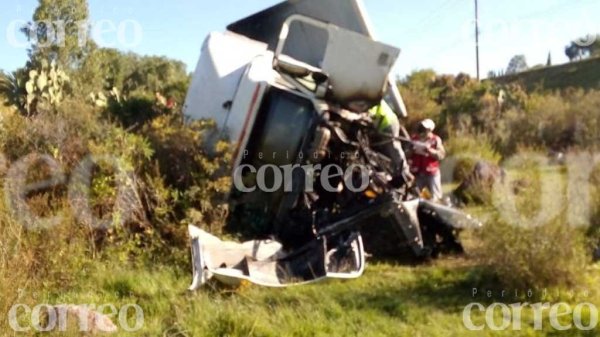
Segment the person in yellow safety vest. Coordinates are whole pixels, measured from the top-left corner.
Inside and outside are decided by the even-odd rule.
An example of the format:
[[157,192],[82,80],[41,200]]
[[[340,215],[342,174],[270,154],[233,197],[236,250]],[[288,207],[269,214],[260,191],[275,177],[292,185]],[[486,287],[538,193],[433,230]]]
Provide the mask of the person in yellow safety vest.
[[386,131],[392,131],[388,128],[394,127],[392,125],[398,125],[398,135],[400,130],[398,117],[386,101],[382,100],[380,104],[373,107],[369,110],[371,116],[375,123],[378,130],[385,132]]
[[392,167],[394,176],[394,180],[401,179],[406,183],[411,183],[414,179],[410,171],[402,145],[398,138],[400,134],[400,123],[397,115],[387,103],[383,99],[380,104],[370,109],[369,112],[378,130],[384,137],[386,136],[395,138],[390,142],[386,142],[380,149],[382,153],[390,158],[392,162]]

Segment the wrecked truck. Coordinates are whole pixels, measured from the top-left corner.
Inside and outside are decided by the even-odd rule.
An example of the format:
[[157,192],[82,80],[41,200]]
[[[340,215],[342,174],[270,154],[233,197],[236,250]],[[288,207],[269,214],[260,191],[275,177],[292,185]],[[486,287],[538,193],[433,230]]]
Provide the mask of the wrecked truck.
[[[402,118],[408,113],[390,74],[401,50],[375,40],[361,0],[298,0],[287,1],[229,25],[226,32],[214,32],[207,37],[184,106],[184,114],[193,119],[213,119],[218,127],[212,137],[229,139],[235,146],[232,177],[236,183],[230,194],[229,229],[250,240],[242,244],[224,241],[194,226],[190,226],[193,275],[191,290],[197,289],[213,278],[232,285],[247,281],[260,285],[276,287],[312,282],[327,278],[357,278],[364,272],[366,255],[387,243],[418,258],[428,258],[442,251],[462,252],[458,231],[475,223],[472,219],[453,209],[420,199],[408,183],[394,181],[390,159],[381,150],[381,143],[395,140],[382,138],[368,110],[383,100]],[[340,167],[340,174],[324,175],[324,170],[306,170],[315,168]],[[367,232],[370,240],[362,240]]]

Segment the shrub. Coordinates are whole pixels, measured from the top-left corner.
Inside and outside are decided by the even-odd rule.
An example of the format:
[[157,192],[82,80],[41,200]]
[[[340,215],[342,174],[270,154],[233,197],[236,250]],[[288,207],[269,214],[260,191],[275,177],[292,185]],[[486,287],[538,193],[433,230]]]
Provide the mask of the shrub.
[[487,268],[489,273],[493,274],[504,286],[516,289],[537,289],[555,286],[574,286],[582,283],[585,273],[585,264],[587,260],[587,252],[585,242],[582,233],[562,221],[557,220],[545,225],[534,228],[517,227],[498,218],[494,218],[481,231],[481,244],[476,253],[479,259]]
[[[149,93],[139,91],[139,95],[120,100],[113,100],[106,110],[96,108],[80,99],[69,98],[54,112],[48,112],[29,117],[17,114],[7,114],[3,122],[4,129],[0,136],[0,150],[11,164],[32,153],[50,155],[69,177],[84,158],[90,155],[101,157],[107,155],[117,158],[126,173],[120,177],[110,163],[99,163],[93,166],[90,186],[78,185],[76,190],[90,196],[89,205],[95,217],[121,224],[122,209],[114,209],[118,195],[117,185],[126,186],[126,203],[133,213],[122,226],[114,226],[107,230],[97,230],[87,233],[85,245],[91,256],[106,256],[111,253],[125,261],[133,256],[144,261],[154,261],[158,258],[167,263],[187,261],[187,224],[194,224],[216,233],[221,233],[227,212],[226,197],[230,187],[228,164],[230,156],[228,143],[218,140],[211,151],[207,151],[203,141],[213,133],[214,123],[203,121],[185,123],[176,104],[164,109],[156,105]],[[66,181],[49,190],[34,191],[28,195],[28,202],[41,214],[52,214],[63,206],[78,209],[67,204]],[[42,164],[36,174],[28,178],[33,183],[49,178]],[[72,226],[88,226],[87,220],[74,216]],[[185,92],[184,88],[179,88],[177,92]]]
[[159,115],[160,111],[155,105],[153,99],[148,95],[143,96],[139,95],[118,101],[111,100],[108,108],[105,112],[106,117],[110,119],[114,119],[122,125],[127,128],[139,129],[143,125]]
[[404,80],[399,83],[399,88],[405,103],[408,113],[408,118],[405,122],[408,127],[409,131],[415,130],[418,123],[424,119],[429,118],[435,121],[439,121],[441,106],[435,100],[437,93],[437,88],[433,88],[436,78],[436,74],[431,70],[422,70],[420,71],[415,71]]
[[[155,119],[143,128],[142,133],[146,135],[155,150],[153,158],[155,162],[155,168],[163,179],[163,184],[174,192],[171,198],[172,210],[179,221],[199,226],[216,234],[222,233],[227,210],[227,196],[231,188],[230,173],[231,148],[228,143],[211,137],[214,133],[214,122],[208,121],[196,121],[184,123],[178,115],[164,115]],[[185,239],[181,244],[188,244]]]
[[[476,255],[491,274],[495,275],[504,286],[522,289],[550,287],[574,286],[584,281],[585,265],[589,256],[583,229],[568,222],[567,212],[563,208],[562,198],[566,194],[566,190],[542,191],[542,182],[549,183],[554,187],[560,187],[559,180],[564,179],[564,173],[559,169],[551,170],[547,167],[541,168],[534,166],[536,155],[531,153],[522,155],[521,160],[515,161],[507,171],[509,179],[505,183],[505,190],[500,189],[494,194],[496,210],[489,212],[490,218],[480,232],[481,244],[477,250]],[[505,200],[510,194],[513,198],[516,214],[506,207]],[[537,158],[544,158],[538,154]]]
[[444,143],[447,151],[447,157],[443,164],[442,169],[447,179],[451,178],[455,181],[461,182],[470,174],[478,161],[484,161],[495,165],[499,164],[501,157],[495,150],[488,136],[482,134],[478,135],[462,134],[455,134]]
[[574,89],[568,89],[561,92],[539,91],[527,94],[519,85],[501,86],[490,81],[478,82],[465,75],[451,76],[441,76],[429,71],[420,71],[412,74],[399,84],[409,112],[408,125],[412,128],[422,118],[432,118],[439,126],[437,132],[446,138],[468,134],[484,134],[497,152],[504,156],[509,156],[517,152],[518,148],[524,146],[541,148],[554,151],[565,151],[571,148],[597,148],[600,131],[600,120],[597,113],[600,108],[600,91],[596,90],[587,91]]
[[592,198],[591,222],[587,233],[589,238],[591,247],[595,252],[595,259],[600,261],[600,166],[594,170],[591,179],[590,184],[592,187],[592,192],[591,190]]
[[[115,171],[110,163],[101,162],[93,166],[90,188],[82,191],[89,194],[89,205],[94,216],[116,222],[120,216],[119,212],[111,212],[116,198],[116,184],[121,183],[126,191],[130,191],[135,188],[135,175],[151,155],[151,151],[143,138],[127,132],[119,127],[101,120],[97,110],[76,101],[68,100],[54,113],[43,113],[30,118],[17,114],[8,116],[3,123],[4,129],[0,136],[0,149],[12,167],[17,168],[16,163],[30,154],[46,155],[53,159],[65,175],[65,179],[59,179],[54,186],[34,189],[28,192],[26,201],[36,214],[46,216],[59,212],[69,215],[69,211],[80,211],[78,204],[69,204],[68,200],[79,204],[80,198],[66,200],[68,187],[74,186],[75,168],[89,156],[109,156],[117,159],[120,163],[127,181],[117,181]],[[50,179],[46,164],[39,163],[28,170],[28,183],[36,183]],[[139,198],[127,200],[127,206],[133,209],[132,223],[145,224],[145,215]],[[105,233],[100,230],[87,233],[85,237],[91,241],[85,243],[91,254],[97,253]],[[65,225],[84,228],[88,225],[81,216],[74,220],[78,213],[74,213]],[[7,178],[5,182],[5,186],[12,186],[13,178]],[[34,236],[34,233],[25,232],[25,237]],[[13,209],[14,205],[10,204],[6,206]],[[135,197],[135,193],[125,193]]]

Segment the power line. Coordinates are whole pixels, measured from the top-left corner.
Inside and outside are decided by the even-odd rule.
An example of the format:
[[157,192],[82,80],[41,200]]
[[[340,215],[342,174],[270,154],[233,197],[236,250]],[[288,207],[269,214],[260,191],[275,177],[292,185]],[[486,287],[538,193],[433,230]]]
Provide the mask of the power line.
[[[552,7],[524,14],[514,19],[516,20],[523,20],[529,18],[552,14],[559,11],[564,10],[570,11],[577,9],[588,8],[591,4],[568,1],[554,3]],[[439,16],[446,15],[450,9],[462,1],[448,0],[439,6],[437,10],[433,11],[417,24],[411,26],[411,31],[416,31],[427,25],[434,27],[442,24],[441,20],[436,20]],[[475,64],[477,75],[479,80],[481,76],[481,55],[482,37],[480,8],[478,0],[474,0],[475,10]],[[433,52],[425,53],[431,55],[438,55],[450,49],[454,49],[463,46],[467,40],[462,37],[442,46],[437,48]]]
[[575,2],[571,0],[569,0],[551,8],[540,11],[537,11],[529,13],[523,16],[518,17],[517,20],[521,20],[530,18],[534,17],[538,17],[542,15],[554,13],[568,7],[575,8],[574,4]]
[[424,28],[427,26],[431,26],[432,22],[438,21],[437,19],[444,14],[446,14],[445,12],[456,6],[462,0],[446,0],[438,9],[431,12],[426,17],[422,19],[416,24],[399,33],[403,34],[422,30]]

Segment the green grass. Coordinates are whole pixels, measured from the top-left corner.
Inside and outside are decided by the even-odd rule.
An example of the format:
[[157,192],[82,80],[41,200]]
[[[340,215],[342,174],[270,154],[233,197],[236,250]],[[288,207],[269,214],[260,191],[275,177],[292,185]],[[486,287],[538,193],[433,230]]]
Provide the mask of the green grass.
[[[544,333],[533,331],[526,318],[523,331],[507,331],[500,333],[484,332],[470,332],[463,326],[462,315],[464,307],[471,302],[482,302],[487,306],[492,300],[481,297],[473,298],[471,294],[473,287],[484,287],[477,267],[470,264],[467,259],[443,259],[428,265],[414,267],[371,262],[363,278],[350,281],[329,281],[307,286],[277,289],[248,286],[235,290],[208,288],[191,294],[186,291],[190,276],[188,272],[160,266],[153,270],[101,265],[77,288],[58,294],[48,294],[51,303],[63,303],[114,304],[119,307],[133,302],[143,308],[145,315],[144,329],[135,333],[119,332],[119,336],[336,336],[555,336],[548,331]],[[475,323],[484,322],[483,314],[473,315]]]
[[144,308],[146,316],[146,332],[138,335],[156,336],[158,332],[175,329],[187,332],[187,336],[350,336],[354,335],[377,336],[389,336],[408,335],[447,336],[446,332],[450,330],[459,331],[461,326],[460,314],[463,304],[470,301],[469,271],[460,268],[453,270],[436,267],[413,268],[383,264],[370,265],[365,277],[352,281],[329,281],[313,285],[283,289],[272,289],[249,286],[234,291],[221,289],[206,289],[193,294],[185,292],[190,276],[168,268],[162,268],[152,271],[134,271],[125,269],[99,270],[87,285],[56,297],[57,303],[113,303],[118,306],[128,303],[136,303]]
[[[546,315],[543,331],[534,331],[532,310],[524,310],[521,331],[468,331],[463,322],[463,310],[469,303],[478,302],[486,306],[496,302],[510,304],[520,302],[536,303],[540,301],[555,303],[563,301],[574,306],[581,302],[592,302],[600,306],[600,293],[595,289],[600,280],[600,266],[590,267],[589,288],[581,287],[591,292],[591,298],[582,298],[580,291],[571,296],[570,290],[548,289],[549,296],[543,299],[525,298],[526,289],[501,289],[498,280],[489,279],[476,263],[474,257],[468,255],[460,258],[444,257],[431,263],[412,266],[370,261],[364,276],[356,280],[346,281],[332,280],[306,286],[276,289],[247,285],[238,289],[229,289],[213,285],[194,293],[186,291],[191,279],[191,268],[159,265],[149,267],[141,263],[125,264],[115,257],[96,262],[87,270],[82,270],[75,287],[37,295],[47,303],[60,304],[113,304],[118,308],[135,303],[144,310],[144,328],[136,333],[120,332],[115,336],[165,336],[169,337],[236,336],[437,336],[477,337],[482,336],[592,336],[600,334],[600,329],[590,332],[576,331],[557,332],[552,329]],[[481,244],[474,232],[465,232],[462,237],[468,253]],[[483,218],[493,210],[486,206],[470,207],[469,213]],[[486,321],[484,313],[473,311],[474,324],[482,324]],[[503,317],[498,309],[494,316],[495,322],[500,323]],[[493,291],[492,299],[481,295],[488,289]],[[471,293],[476,287],[480,294],[474,298]],[[451,190],[454,185],[444,185],[445,192]],[[502,290],[512,294],[505,297],[500,296]],[[80,336],[75,334],[57,334],[57,336]],[[521,295],[517,298],[513,296],[515,290]],[[535,289],[537,296],[544,289]]]
[[[134,333],[120,332],[114,336],[182,337],[225,336],[403,336],[455,336],[459,337],[504,336],[598,336],[600,329],[590,332],[572,330],[564,332],[553,331],[545,314],[543,331],[534,331],[532,310],[525,310],[523,314],[523,329],[518,331],[468,331],[463,322],[463,309],[470,303],[479,302],[486,306],[497,301],[508,305],[518,302],[538,303],[540,299],[523,298],[528,289],[502,289],[497,280],[488,278],[475,261],[475,257],[468,255],[460,258],[444,257],[431,263],[413,266],[369,261],[365,275],[357,280],[345,281],[332,280],[311,285],[281,289],[264,288],[248,285],[238,289],[228,289],[214,286],[192,293],[186,291],[191,279],[191,266],[148,265],[142,261],[127,262],[117,256],[109,256],[91,261],[73,275],[75,282],[58,290],[53,284],[33,295],[27,290],[31,298],[25,303],[76,304],[100,305],[112,304],[119,308],[129,304],[139,305],[144,311],[144,328]],[[600,266],[591,266],[589,279],[582,288],[591,292],[592,298],[583,298],[579,292],[572,296],[567,288],[555,296],[557,289],[547,289],[550,295],[544,302],[557,303],[563,301],[573,306],[582,302],[592,302],[600,307],[600,292],[596,289],[600,281]],[[465,232],[463,237],[468,253],[481,244],[474,232]],[[482,218],[494,211],[488,206],[469,208],[469,213]],[[48,334],[19,334],[16,336],[82,336],[76,332]],[[482,324],[485,320],[484,313],[473,311],[474,324]],[[500,296],[502,290],[512,294],[517,290],[521,297]],[[495,311],[494,322],[501,322],[501,312]],[[494,295],[491,299],[482,295],[488,288]],[[475,299],[472,295],[473,288],[477,288],[480,294]],[[556,170],[548,169],[552,176],[561,175]],[[443,190],[450,191],[454,185],[445,185]],[[531,199],[530,194],[526,193],[519,198]],[[0,331],[0,336],[8,336],[5,331]],[[537,295],[544,289],[535,289]],[[130,316],[129,323],[134,323]]]
[[552,90],[557,89],[564,89],[569,87],[589,89],[595,89],[600,88],[600,77],[597,75],[600,74],[600,58],[596,57],[576,62],[573,62],[562,65],[533,69],[513,75],[507,75],[493,79],[493,81],[501,84],[516,83],[520,83],[525,86],[528,90],[533,90],[541,87]]

